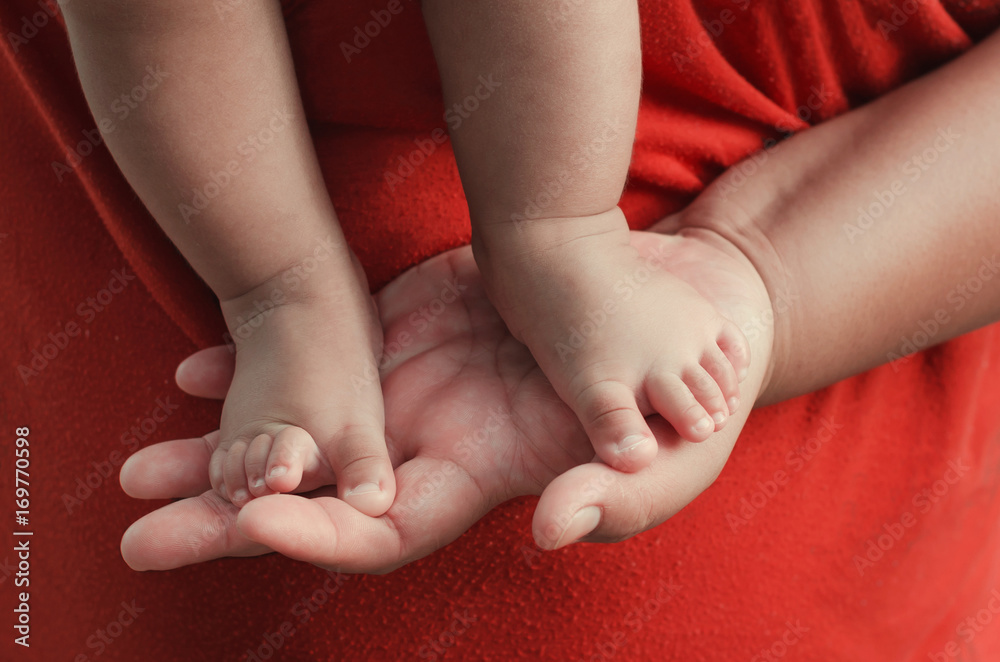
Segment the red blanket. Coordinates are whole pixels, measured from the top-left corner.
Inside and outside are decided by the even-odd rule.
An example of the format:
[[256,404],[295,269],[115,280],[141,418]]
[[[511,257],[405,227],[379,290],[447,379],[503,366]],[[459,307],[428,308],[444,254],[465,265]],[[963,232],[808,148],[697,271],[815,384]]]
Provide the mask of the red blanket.
[[[754,413],[718,483],[672,521],[620,545],[583,545],[535,557],[530,535],[531,498],[501,506],[449,548],[387,576],[338,578],[279,557],[221,561],[167,573],[132,573],[118,555],[124,528],[155,505],[126,498],[117,484],[118,467],[133,450],[157,441],[199,435],[217,424],[220,405],[183,396],[172,383],[173,368],[190,351],[221,342],[224,326],[212,295],[156,227],[117,169],[95,129],[128,121],[128,106],[157,91],[158,73],[94,119],[77,82],[63,27],[49,0],[8,0],[0,5],[2,117],[0,136],[0,245],[2,362],[0,493],[13,511],[15,428],[31,426],[30,651],[14,644],[15,594],[25,590],[9,532],[0,559],[4,619],[0,658],[12,660],[186,660],[325,659],[776,660],[1000,660],[1000,537],[997,530],[1000,336],[995,326],[790,402]],[[635,157],[622,207],[636,229],[683,205],[727,167],[781,134],[804,129],[869,100],[961,53],[1000,23],[1000,3],[983,0],[706,0],[641,2],[645,78]],[[470,228],[449,143],[432,139],[447,121],[429,45],[415,0],[286,1],[285,11],[306,108],[330,191],[348,235],[376,288],[428,257],[468,241]],[[579,0],[553,2],[552,27]],[[214,0],[221,21],[244,0]]]

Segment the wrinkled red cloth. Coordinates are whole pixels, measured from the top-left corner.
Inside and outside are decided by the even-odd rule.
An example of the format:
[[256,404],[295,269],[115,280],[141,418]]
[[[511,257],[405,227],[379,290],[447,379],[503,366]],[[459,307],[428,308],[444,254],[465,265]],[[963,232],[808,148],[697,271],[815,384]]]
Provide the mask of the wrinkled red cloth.
[[[171,381],[176,364],[195,349],[221,343],[224,328],[216,301],[143,209],[94,131],[102,120],[126,122],[119,107],[94,120],[84,101],[61,22],[47,0],[8,0],[0,5],[2,117],[0,136],[0,244],[2,361],[0,495],[13,501],[14,428],[31,426],[31,649],[14,645],[16,540],[5,529],[1,568],[4,660],[393,660],[841,660],[845,661],[1000,660],[1000,561],[997,517],[1000,339],[997,325],[753,415],[717,483],[670,522],[619,545],[582,545],[535,557],[529,529],[534,498],[502,505],[449,547],[390,575],[328,579],[323,571],[278,557],[224,560],[166,573],[134,573],[121,560],[118,543],[126,526],[159,504],[128,499],[117,484],[118,465],[137,448],[168,439],[196,436],[216,427],[221,405],[184,396]],[[1000,2],[911,0],[648,0],[641,2],[645,77],[636,148],[623,207],[633,227],[642,228],[686,203],[724,169],[784,132],[801,130],[864,103],[957,56],[1000,24]],[[411,171],[401,163],[446,124],[436,70],[417,1],[409,0],[286,1],[285,12],[305,104],[330,191],[348,235],[375,288],[432,255],[468,242],[470,229],[450,144],[439,144]],[[217,0],[219,15],[238,10],[241,0]],[[553,26],[575,0],[553,8]]]

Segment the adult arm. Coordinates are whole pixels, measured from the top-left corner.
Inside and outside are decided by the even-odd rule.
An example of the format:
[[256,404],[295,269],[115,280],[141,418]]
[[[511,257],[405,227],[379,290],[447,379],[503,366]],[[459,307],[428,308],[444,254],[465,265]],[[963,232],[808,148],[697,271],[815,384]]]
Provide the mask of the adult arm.
[[724,174],[673,222],[713,229],[739,247],[755,264],[768,289],[775,308],[773,369],[757,404],[773,403],[815,390],[883,363],[904,360],[907,353],[934,345],[1000,319],[1000,36],[999,32],[949,64],[862,107],[778,144]]

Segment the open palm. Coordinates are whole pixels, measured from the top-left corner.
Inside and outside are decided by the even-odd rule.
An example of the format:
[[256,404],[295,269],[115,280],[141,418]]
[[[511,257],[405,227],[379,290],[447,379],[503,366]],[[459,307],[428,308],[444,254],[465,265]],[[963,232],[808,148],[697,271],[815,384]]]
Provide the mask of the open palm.
[[[766,325],[750,338],[753,355],[750,376],[742,383],[744,407],[704,444],[684,443],[660,417],[649,418],[660,448],[653,466],[636,474],[623,474],[593,460],[593,450],[571,410],[559,399],[525,347],[514,340],[486,297],[469,247],[442,254],[405,273],[377,295],[388,357],[381,376],[386,406],[386,435],[396,472],[398,494],[391,509],[380,518],[365,517],[321,487],[306,495],[274,495],[256,499],[239,511],[210,492],[206,465],[217,436],[161,443],[138,452],[122,469],[122,485],[130,495],[142,498],[189,497],[148,514],[127,530],[121,547],[125,558],[136,569],[167,569],[223,556],[245,556],[273,551],[344,571],[384,572],[428,554],[454,540],[497,504],[519,495],[542,494],[533,522],[537,544],[547,548],[568,544],[598,525],[587,540],[619,540],[667,520],[709,486],[721,471],[759,391],[770,361],[771,335]],[[640,252],[664,251],[668,270],[692,284],[725,315],[740,325],[768,320],[771,310],[767,292],[750,262],[731,245],[709,231],[686,229],[675,235],[633,232],[633,242]],[[232,367],[228,352],[214,348],[192,358],[178,384],[199,396],[224,397]],[[580,518],[581,510],[598,516]]]

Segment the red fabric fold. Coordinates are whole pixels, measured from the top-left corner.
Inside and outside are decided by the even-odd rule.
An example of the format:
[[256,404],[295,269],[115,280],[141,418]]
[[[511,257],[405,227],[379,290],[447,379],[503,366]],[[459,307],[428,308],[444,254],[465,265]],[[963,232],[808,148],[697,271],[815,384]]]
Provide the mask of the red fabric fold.
[[[1000,658],[999,600],[998,469],[1000,339],[994,326],[804,397],[755,412],[718,483],[665,525],[617,546],[583,546],[535,557],[530,536],[531,498],[504,504],[445,550],[387,576],[327,581],[324,572],[276,557],[222,561],[168,573],[140,574],[127,570],[117,551],[122,531],[155,505],[126,498],[117,485],[117,467],[136,448],[166,439],[200,435],[217,424],[220,405],[184,397],[172,383],[173,368],[193,349],[220,343],[224,329],[214,298],[146,213],[103,145],[86,146],[96,127],[76,79],[64,28],[44,1],[10,0],[0,6],[2,117],[0,173],[0,244],[2,360],[6,370],[0,410],[6,440],[17,426],[31,425],[33,465],[32,649],[22,651],[7,634],[0,645],[2,659],[201,660],[310,659],[766,660],[992,660]],[[660,0],[642,0],[644,90],[630,181],[622,203],[632,227],[642,228],[684,205],[727,167],[785,132],[803,130],[882,94],[962,53],[1000,24],[1000,2],[908,0]],[[439,82],[417,2],[411,1],[363,45],[353,41],[384,0],[284,3],[302,93],[326,180],[346,231],[375,288],[428,257],[469,241],[469,223],[449,143],[440,145],[410,172],[402,165],[435,128],[445,128]],[[15,577],[3,568],[3,606],[11,621]],[[133,601],[143,611],[121,630],[111,625]],[[3,471],[0,494],[13,492],[13,472]],[[116,276],[128,283],[119,293],[102,294]],[[219,13],[239,9],[240,0],[218,0]],[[177,411],[156,422],[166,399]],[[295,634],[277,636],[286,621]]]

